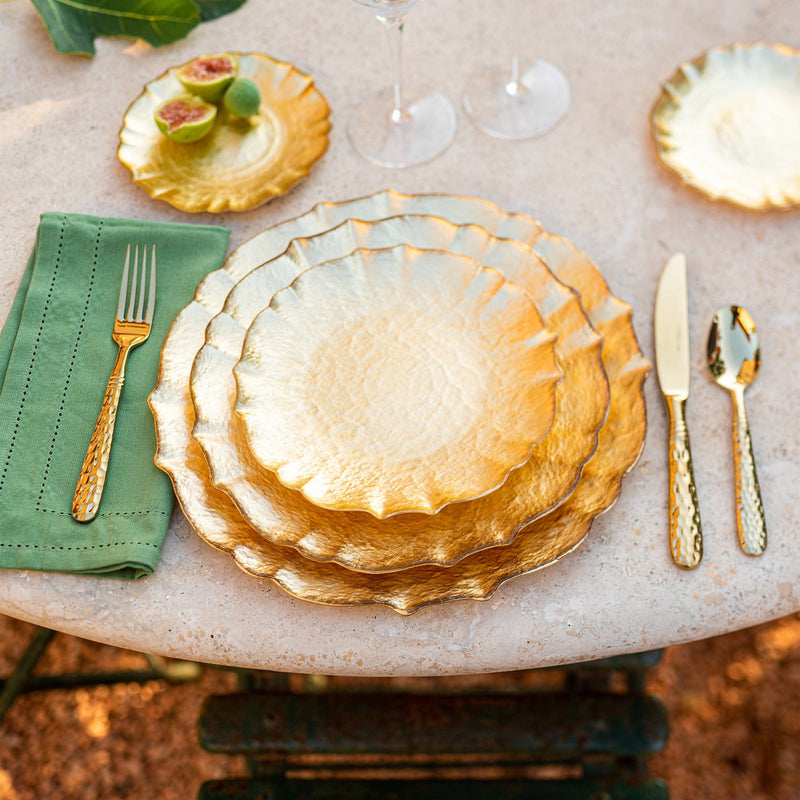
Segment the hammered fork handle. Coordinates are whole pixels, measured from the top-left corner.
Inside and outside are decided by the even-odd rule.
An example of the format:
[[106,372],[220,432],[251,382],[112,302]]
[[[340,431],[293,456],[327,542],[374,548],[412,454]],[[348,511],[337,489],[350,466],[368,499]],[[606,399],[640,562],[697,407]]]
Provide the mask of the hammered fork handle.
[[109,379],[96,424],[92,434],[73,498],[72,513],[73,518],[80,522],[88,522],[94,519],[98,512],[105,484],[115,428],[117,413],[125,380],[125,372],[127,357],[133,345],[132,343],[124,343],[119,345],[117,357]]

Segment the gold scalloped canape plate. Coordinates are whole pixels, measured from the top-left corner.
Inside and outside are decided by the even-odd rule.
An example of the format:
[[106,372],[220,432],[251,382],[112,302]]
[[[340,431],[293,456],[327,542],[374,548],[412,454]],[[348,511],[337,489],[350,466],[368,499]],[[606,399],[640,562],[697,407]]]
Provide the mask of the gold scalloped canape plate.
[[243,422],[247,442],[256,461],[316,505],[330,509],[367,512],[380,519],[401,513],[435,514],[445,505],[481,497],[503,484],[511,470],[526,461],[533,447],[550,429],[555,411],[555,388],[562,376],[554,354],[555,334],[545,328],[532,299],[496,271],[458,253],[398,246],[389,249],[359,249],[347,256],[312,267],[275,295],[250,324],[234,374],[238,388],[234,410]]
[[712,48],[691,63],[684,63],[667,83],[651,114],[653,136],[659,159],[684,182],[712,199],[724,200],[752,210],[785,209],[797,206],[800,200],[800,51],[786,46],[755,43]]
[[[336,562],[352,569],[370,572],[399,570],[422,563],[448,565],[477,550],[509,542],[525,524],[553,509],[574,489],[582,467],[596,448],[598,430],[607,412],[608,389],[600,354],[600,337],[588,321],[576,293],[558,281],[531,249],[514,241],[496,239],[477,226],[456,226],[439,217],[421,216],[394,217],[374,222],[348,220],[333,229],[309,238],[296,238],[284,254],[246,274],[230,291],[223,310],[207,324],[206,339],[191,368],[191,388],[195,409],[194,437],[206,455],[213,485],[228,494],[250,525],[273,543],[295,547],[311,559]],[[304,270],[360,248],[384,248],[401,244],[458,252],[496,270],[531,296],[548,329],[557,331],[556,356],[565,376],[556,389],[556,412],[553,426],[544,440],[535,446],[528,461],[510,474],[503,486],[482,498],[448,506],[434,516],[398,515],[388,524],[369,515],[321,509],[299,499],[297,492],[284,488],[272,472],[262,468],[251,455],[238,417],[231,411],[237,394],[233,370],[241,354],[248,326],[272,296]],[[311,230],[318,220],[308,216],[305,225]]]
[[179,143],[169,140],[156,126],[153,114],[160,102],[187,92],[175,75],[182,65],[172,68],[146,86],[144,91],[127,110],[119,136],[118,158],[130,172],[134,182],[143,187],[148,194],[187,212],[209,212],[240,211],[256,207],[285,192],[309,173],[311,167],[328,148],[329,105],[311,79],[291,65],[257,53],[238,54],[240,77],[250,78],[258,85],[262,98],[260,113],[248,119],[233,117],[221,106],[211,132],[196,143]]
[[[184,513],[201,537],[213,546],[231,554],[238,566],[251,575],[269,578],[295,597],[318,603],[336,605],[384,604],[405,615],[431,603],[460,599],[486,600],[504,581],[547,566],[578,547],[588,533],[592,520],[612,506],[618,496],[622,478],[637,460],[643,444],[646,425],[643,383],[651,367],[639,350],[631,320],[631,307],[611,295],[600,273],[583,253],[565,240],[544,233],[536,221],[521,215],[508,215],[485,201],[447,196],[406,196],[389,191],[356,201],[319,205],[306,215],[260,234],[233,253],[222,269],[210,274],[199,286],[194,300],[176,319],[163,347],[159,383],[150,398],[158,433],[157,464],[171,476]],[[584,468],[578,487],[556,511],[536,521],[508,546],[479,552],[449,568],[427,566],[381,575],[353,572],[336,564],[311,561],[295,550],[270,544],[245,522],[228,496],[211,485],[207,462],[190,432],[194,413],[188,379],[193,357],[203,344],[205,327],[219,310],[229,289],[258,263],[261,252],[278,253],[313,220],[330,227],[351,216],[370,216],[378,219],[394,213],[445,214],[455,224],[479,223],[496,233],[513,236],[537,250],[561,279],[572,284],[580,294],[590,318],[604,338],[602,354],[612,393],[608,416],[599,433],[600,447]]]

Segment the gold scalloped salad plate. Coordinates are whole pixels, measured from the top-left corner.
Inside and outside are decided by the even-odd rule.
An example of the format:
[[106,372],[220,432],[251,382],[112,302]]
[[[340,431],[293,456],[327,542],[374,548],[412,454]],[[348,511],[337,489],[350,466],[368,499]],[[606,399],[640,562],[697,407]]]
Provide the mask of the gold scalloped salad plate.
[[275,473],[280,482],[322,508],[367,512],[380,519],[402,513],[436,514],[443,506],[484,496],[505,482],[511,470],[527,460],[532,448],[550,429],[555,411],[555,388],[562,376],[554,354],[555,334],[545,328],[532,299],[496,271],[460,254],[400,246],[382,249],[363,249],[305,270],[287,287],[278,291],[250,324],[234,374],[237,388],[234,410],[241,419],[251,454],[263,467]]
[[685,182],[710,198],[723,200],[752,210],[783,209],[797,206],[800,198],[800,51],[785,46],[756,43],[713,48],[691,63],[684,63],[667,83],[651,114],[653,136],[659,159]]
[[[378,572],[398,570],[423,563],[449,565],[477,550],[509,542],[522,526],[554,508],[574,489],[584,463],[596,449],[597,432],[605,417],[608,403],[608,388],[600,355],[601,338],[588,322],[576,293],[559,282],[531,250],[513,241],[496,239],[475,225],[456,226],[436,216],[408,216],[369,222],[348,220],[332,230],[307,238],[296,238],[284,254],[247,274],[229,293],[223,311],[207,323],[205,343],[194,360],[190,383],[195,409],[194,437],[206,455],[213,485],[227,493],[253,528],[274,544],[295,547],[311,559],[336,562],[355,570]],[[556,388],[556,414],[548,435],[534,447],[527,462],[512,472],[500,488],[481,498],[447,506],[434,516],[399,515],[386,522],[367,515],[317,508],[284,486],[252,457],[239,418],[231,411],[237,395],[233,369],[241,355],[248,326],[274,294],[310,267],[365,247],[379,249],[400,244],[457,252],[499,271],[507,280],[525,290],[534,301],[547,328],[557,332],[556,355],[565,377]]]
[[[599,272],[583,253],[565,240],[545,234],[535,220],[521,215],[508,215],[486,201],[448,196],[407,196],[387,190],[369,198],[338,204],[322,204],[303,216],[267,230],[233,252],[222,269],[210,274],[198,287],[195,300],[178,315],[163,346],[159,382],[150,399],[158,435],[156,463],[170,475],[183,511],[200,536],[211,545],[232,555],[238,566],[250,574],[270,579],[292,595],[308,601],[333,605],[384,604],[405,615],[431,603],[459,599],[486,600],[504,581],[550,565],[579,546],[587,534],[594,518],[612,506],[618,496],[622,477],[634,466],[644,441],[646,423],[643,383],[651,367],[639,350],[632,324],[630,306],[612,295]],[[213,487],[204,454],[191,435],[194,412],[188,379],[195,353],[203,346],[205,326],[221,309],[227,292],[260,261],[260,256],[275,257],[314,220],[322,231],[351,216],[369,216],[369,212],[379,219],[392,213],[445,214],[456,224],[478,223],[504,235],[512,235],[536,249],[565,283],[572,279],[596,327],[604,337],[602,354],[612,393],[608,416],[600,431],[600,448],[584,467],[578,487],[558,509],[558,514],[543,517],[508,546],[479,552],[449,569],[427,566],[380,575],[353,572],[336,564],[311,561],[294,549],[272,545],[247,524],[227,494]]]
[[309,173],[311,167],[328,148],[329,105],[311,79],[293,66],[259,53],[233,54],[239,61],[239,76],[249,78],[259,86],[262,100],[259,114],[247,119],[233,117],[221,106],[211,133],[195,143],[175,143],[160,132],[154,120],[154,111],[161,102],[187,92],[175,75],[181,66],[171,69],[150,83],[125,113],[117,156],[130,172],[134,182],[143,187],[152,198],[163,200],[184,211],[216,213],[254,208],[287,191]]

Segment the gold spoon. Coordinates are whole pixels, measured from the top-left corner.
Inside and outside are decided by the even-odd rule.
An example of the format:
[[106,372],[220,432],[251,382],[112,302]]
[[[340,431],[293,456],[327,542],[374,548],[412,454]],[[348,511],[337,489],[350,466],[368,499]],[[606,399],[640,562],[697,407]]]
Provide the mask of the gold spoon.
[[737,532],[742,550],[748,555],[757,556],[765,551],[767,540],[766,525],[753,454],[749,427],[744,404],[744,390],[755,378],[760,365],[760,348],[758,336],[753,319],[744,308],[734,305],[720,308],[713,318],[707,345],[707,363],[710,374],[717,383],[731,392],[733,403],[733,438],[735,475]]

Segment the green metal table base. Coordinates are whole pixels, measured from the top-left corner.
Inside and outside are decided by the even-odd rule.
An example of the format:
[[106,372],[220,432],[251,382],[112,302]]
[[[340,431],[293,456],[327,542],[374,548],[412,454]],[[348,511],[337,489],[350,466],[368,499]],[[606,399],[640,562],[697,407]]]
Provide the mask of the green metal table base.
[[[275,673],[238,670],[240,692],[207,698],[200,717],[200,743],[209,752],[245,755],[249,776],[203,783],[199,800],[474,800],[493,794],[507,800],[668,800],[667,785],[647,776],[647,757],[665,747],[668,717],[661,702],[645,694],[646,673],[661,657],[656,651],[529,673],[556,676],[556,688],[490,691],[454,690],[445,679],[434,679],[435,689],[399,692],[368,679],[349,683],[347,689],[330,688],[325,676],[298,676]],[[39,626],[11,675],[0,681],[0,723],[20,693],[160,679],[178,683],[199,678],[203,666],[192,662],[171,662],[145,653],[150,669],[37,676],[32,673],[57,632]]]
[[120,683],[146,682],[153,680],[165,680],[171,683],[181,683],[198,679],[202,673],[202,667],[194,662],[178,661],[168,661],[158,656],[143,654],[150,665],[150,669],[112,671],[108,672],[64,673],[55,675],[39,676],[32,674],[37,664],[56,635],[56,631],[37,626],[29,644],[9,676],[0,680],[0,724],[20,694],[36,691],[44,691]]

